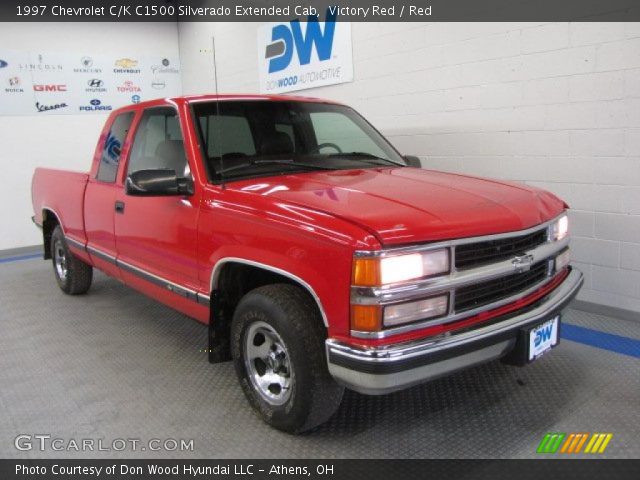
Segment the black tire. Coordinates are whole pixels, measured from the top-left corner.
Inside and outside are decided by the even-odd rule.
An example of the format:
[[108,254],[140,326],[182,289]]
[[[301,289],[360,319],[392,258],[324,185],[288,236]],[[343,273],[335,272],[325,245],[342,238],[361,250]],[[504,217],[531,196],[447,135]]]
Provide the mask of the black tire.
[[51,239],[51,255],[54,272],[55,277],[60,288],[64,292],[71,295],[85,294],[91,286],[93,274],[93,268],[75,256],[69,249],[61,228],[59,225],[54,228]]
[[[336,383],[328,372],[324,344],[326,333],[320,314],[314,301],[306,292],[295,286],[287,284],[276,284],[260,287],[246,294],[241,300],[234,313],[231,328],[231,352],[238,378],[248,401],[265,422],[278,429],[292,433],[299,433],[313,428],[327,421],[338,408],[342,399],[344,388]],[[260,375],[260,361],[264,368],[276,373],[286,384],[288,374],[289,388],[275,388],[279,383],[270,384],[267,390],[261,389],[253,379]],[[252,360],[250,350],[259,349],[275,338],[266,339],[265,335],[270,336],[269,328],[274,331],[283,344],[285,354],[273,344],[265,350],[274,352],[275,359],[264,361],[259,358]],[[267,399],[264,395],[273,395],[274,399]],[[264,344],[260,343],[260,334],[265,340]],[[253,343],[249,347],[249,337]]]

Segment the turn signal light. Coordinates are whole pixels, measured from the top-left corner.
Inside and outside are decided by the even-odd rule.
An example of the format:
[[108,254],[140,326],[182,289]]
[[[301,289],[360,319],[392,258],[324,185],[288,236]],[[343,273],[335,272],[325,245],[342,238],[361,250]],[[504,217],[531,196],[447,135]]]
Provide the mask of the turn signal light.
[[364,331],[379,331],[381,328],[382,307],[375,305],[351,305],[351,327],[353,330]]
[[359,286],[371,287],[380,285],[380,262],[378,258],[355,258],[353,265],[353,284]]

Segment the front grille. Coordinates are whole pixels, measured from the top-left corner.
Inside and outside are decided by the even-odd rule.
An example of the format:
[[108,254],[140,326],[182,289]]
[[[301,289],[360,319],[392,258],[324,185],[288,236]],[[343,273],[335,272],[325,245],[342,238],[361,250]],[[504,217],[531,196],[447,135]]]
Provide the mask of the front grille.
[[534,248],[546,242],[547,238],[547,228],[542,229],[532,233],[520,236],[459,245],[455,249],[455,267],[460,270],[492,263],[512,257],[516,254],[521,253]]
[[529,271],[520,273],[513,274],[484,282],[456,289],[454,307],[456,313],[462,312],[486,305],[509,297],[527,289],[542,281],[547,275],[547,262],[543,261],[533,266]]

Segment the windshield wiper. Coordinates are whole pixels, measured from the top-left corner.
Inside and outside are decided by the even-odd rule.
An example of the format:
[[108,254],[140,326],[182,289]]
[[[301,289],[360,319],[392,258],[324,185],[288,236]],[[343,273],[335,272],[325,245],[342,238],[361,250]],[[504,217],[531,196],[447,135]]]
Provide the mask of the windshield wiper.
[[261,160],[253,160],[249,162],[229,167],[217,172],[219,174],[223,174],[256,166],[267,165],[280,165],[297,168],[301,168],[315,170],[334,170],[334,168],[330,167],[312,164],[296,162],[290,159],[263,159]]
[[349,152],[335,153],[328,155],[331,157],[338,158],[342,158],[362,160],[367,160],[372,161],[389,163],[400,166],[406,166],[405,164],[389,159],[381,157],[368,153],[364,152],[359,152],[355,151],[353,152]]

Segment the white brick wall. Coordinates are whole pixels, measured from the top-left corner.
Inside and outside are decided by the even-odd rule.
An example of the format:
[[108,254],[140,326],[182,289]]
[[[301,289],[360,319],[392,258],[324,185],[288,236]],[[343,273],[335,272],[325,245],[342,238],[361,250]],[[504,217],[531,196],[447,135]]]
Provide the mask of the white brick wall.
[[[355,82],[299,92],[343,101],[355,107],[384,132],[403,153],[421,155],[425,167],[529,182],[557,193],[571,205],[574,263],[587,275],[580,299],[640,311],[640,24],[610,23],[460,23],[424,24],[356,23],[352,24]],[[220,90],[254,92],[258,90],[256,39],[256,24],[226,26],[200,23],[179,25],[185,93],[211,91],[211,60],[195,52],[193,39],[206,46],[215,30],[217,38]]]

